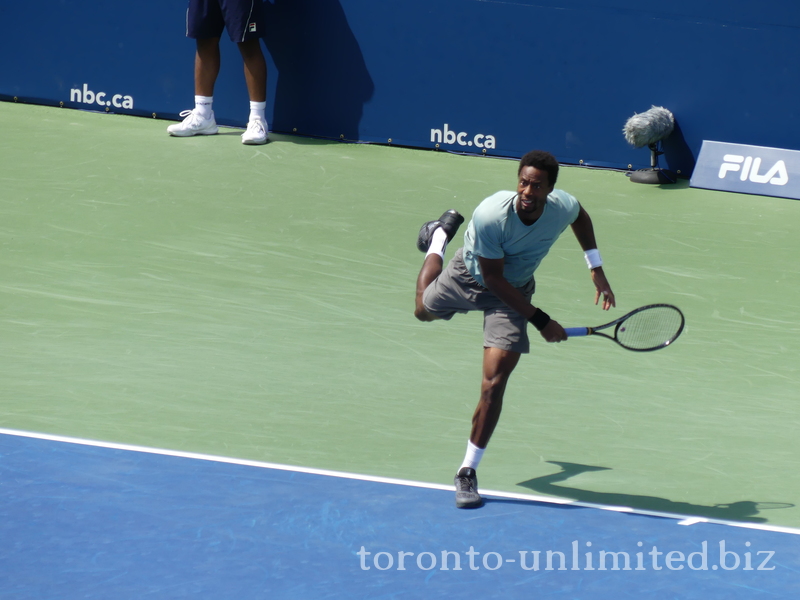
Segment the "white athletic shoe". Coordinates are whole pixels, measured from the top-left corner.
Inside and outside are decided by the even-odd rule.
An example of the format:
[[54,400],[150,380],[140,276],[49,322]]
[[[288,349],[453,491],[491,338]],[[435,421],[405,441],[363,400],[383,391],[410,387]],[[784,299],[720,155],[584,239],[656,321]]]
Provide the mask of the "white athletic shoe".
[[180,113],[180,117],[185,117],[182,122],[168,126],[167,130],[170,135],[180,137],[185,137],[197,135],[212,135],[218,133],[218,128],[212,111],[210,118],[206,119],[193,110],[186,110]]
[[269,135],[267,129],[266,123],[259,119],[256,118],[249,121],[246,131],[242,135],[242,143],[248,145],[259,145],[264,144],[268,141]]

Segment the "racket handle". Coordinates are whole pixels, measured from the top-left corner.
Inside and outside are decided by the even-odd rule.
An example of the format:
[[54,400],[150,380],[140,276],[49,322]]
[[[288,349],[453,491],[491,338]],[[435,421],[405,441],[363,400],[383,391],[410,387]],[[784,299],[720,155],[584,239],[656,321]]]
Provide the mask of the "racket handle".
[[574,327],[572,328],[565,328],[565,331],[568,337],[574,337],[587,336],[590,332],[589,328],[583,327]]

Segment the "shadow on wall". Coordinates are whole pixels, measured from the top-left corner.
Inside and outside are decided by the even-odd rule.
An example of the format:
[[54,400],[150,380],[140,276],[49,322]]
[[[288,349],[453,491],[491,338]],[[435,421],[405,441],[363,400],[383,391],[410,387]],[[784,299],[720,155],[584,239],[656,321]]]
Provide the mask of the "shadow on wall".
[[372,98],[374,87],[359,46],[350,28],[339,0],[267,0],[264,5],[268,28],[263,40],[279,72],[269,74],[277,79],[271,128],[275,131],[290,132],[338,139],[357,140],[364,104]]
[[674,171],[680,171],[679,176],[686,178],[690,177],[694,169],[696,161],[695,157],[685,140],[679,122],[676,121],[672,134],[663,141],[662,148],[666,165]]

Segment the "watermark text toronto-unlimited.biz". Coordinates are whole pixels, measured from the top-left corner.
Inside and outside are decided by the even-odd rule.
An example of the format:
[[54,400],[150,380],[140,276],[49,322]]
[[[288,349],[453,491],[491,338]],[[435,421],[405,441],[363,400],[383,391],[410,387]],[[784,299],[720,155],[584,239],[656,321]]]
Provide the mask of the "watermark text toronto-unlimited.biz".
[[776,569],[773,559],[776,551],[755,549],[749,541],[742,544],[729,544],[724,539],[716,543],[705,541],[689,550],[666,549],[637,542],[635,549],[612,551],[595,547],[590,541],[581,542],[574,540],[568,548],[560,550],[521,550],[511,553],[502,553],[493,551],[481,552],[471,546],[465,551],[440,550],[419,552],[375,550],[369,550],[363,545],[356,554],[362,571],[375,569],[379,571],[393,570],[402,571],[419,570],[423,571],[496,570],[503,568],[515,568],[527,571],[625,571],[660,570],[676,571],[687,570],[758,571],[768,571]]

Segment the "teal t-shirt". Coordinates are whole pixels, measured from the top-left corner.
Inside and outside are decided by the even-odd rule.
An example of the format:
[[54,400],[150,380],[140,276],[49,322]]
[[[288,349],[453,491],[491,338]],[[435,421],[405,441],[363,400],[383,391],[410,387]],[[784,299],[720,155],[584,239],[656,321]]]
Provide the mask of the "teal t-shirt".
[[514,287],[521,287],[529,282],[535,270],[563,231],[576,220],[580,209],[578,201],[571,195],[557,188],[548,197],[542,215],[533,225],[525,225],[516,213],[516,192],[501,191],[485,199],[475,210],[466,231],[463,256],[466,267],[479,284],[484,285],[477,256],[492,259],[504,258],[504,276]]

